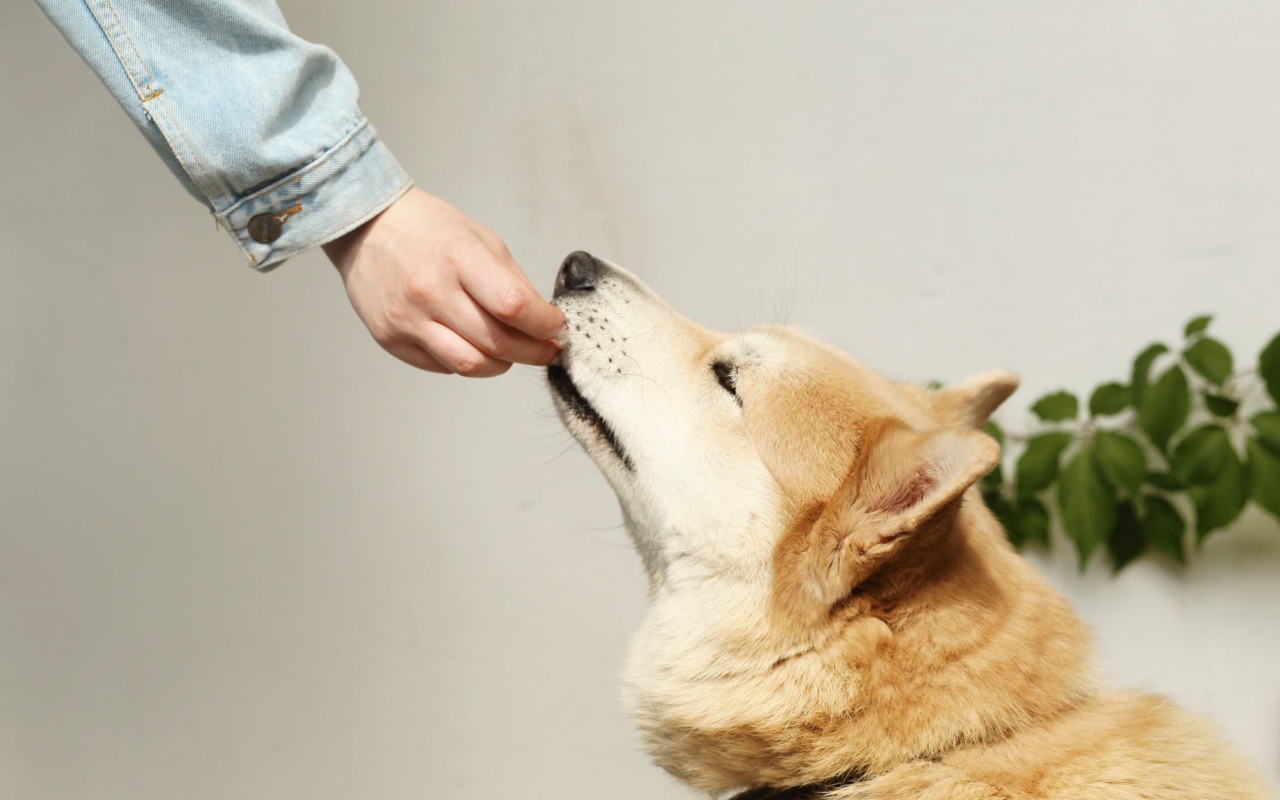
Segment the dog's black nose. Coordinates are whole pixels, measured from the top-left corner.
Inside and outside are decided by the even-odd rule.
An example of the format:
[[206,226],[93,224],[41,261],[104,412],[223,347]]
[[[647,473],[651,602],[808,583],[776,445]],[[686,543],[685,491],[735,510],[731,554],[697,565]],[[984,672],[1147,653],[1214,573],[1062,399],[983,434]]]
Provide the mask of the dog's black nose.
[[600,271],[600,264],[593,256],[583,251],[575,251],[566,257],[557,275],[554,292],[555,297],[566,292],[591,290],[595,288]]

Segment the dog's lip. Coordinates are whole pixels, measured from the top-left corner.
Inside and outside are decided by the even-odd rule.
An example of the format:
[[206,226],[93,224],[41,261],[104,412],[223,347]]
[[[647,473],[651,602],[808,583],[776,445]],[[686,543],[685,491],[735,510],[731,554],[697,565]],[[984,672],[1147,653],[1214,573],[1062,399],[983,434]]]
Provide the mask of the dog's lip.
[[548,380],[554,392],[574,415],[591,426],[604,441],[627,470],[631,472],[635,470],[634,463],[611,427],[578,389],[561,361],[547,366]]

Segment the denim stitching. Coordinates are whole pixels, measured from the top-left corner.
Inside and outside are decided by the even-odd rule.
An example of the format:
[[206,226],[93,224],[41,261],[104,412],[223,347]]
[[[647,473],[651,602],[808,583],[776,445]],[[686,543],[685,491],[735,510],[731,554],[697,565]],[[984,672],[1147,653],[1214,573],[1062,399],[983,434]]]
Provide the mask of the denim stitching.
[[[356,229],[387,209],[394,202],[404,195],[414,185],[411,179],[403,185],[398,187],[388,195],[374,204],[373,209],[347,226],[340,229],[320,244],[331,242]],[[278,256],[283,260],[305,252],[319,245],[309,245],[304,247],[296,246],[287,249],[283,248],[274,249],[267,255]],[[250,256],[251,260],[255,266],[258,262]]]
[[[142,103],[157,100],[164,91],[163,87],[153,90],[155,79],[129,34],[112,0],[99,0],[98,4],[104,14],[110,14],[112,24],[106,24],[92,2],[85,0],[86,6],[98,23],[135,89]],[[157,102],[147,106],[147,111],[170,147],[175,157],[196,186],[204,193],[211,205],[215,205],[218,183],[204,166],[179,125],[162,102]],[[121,47],[126,45],[132,54],[133,68]],[[141,80],[133,67],[137,68],[138,72],[144,72],[145,83]],[[164,125],[160,123],[159,117],[164,117]]]
[[[112,31],[117,31],[119,35],[127,39],[122,22],[110,0],[101,0],[101,11],[109,12],[115,25],[109,25],[104,22],[98,10],[89,0],[85,0],[85,4],[103,32],[139,96],[144,93],[141,82],[131,67],[129,59],[122,53],[117,37],[112,35]],[[146,67],[132,42],[128,41],[139,66]],[[153,81],[148,73],[146,85],[149,89]]]
[[[300,247],[286,248],[260,244],[247,235],[247,227],[235,225],[230,218],[244,206],[262,202],[269,204],[268,198],[293,184],[300,186],[304,177],[347,151],[349,146],[358,135],[370,127],[367,118],[362,117],[355,127],[317,159],[258,193],[242,199],[218,216],[226,219],[228,230],[235,233],[236,241],[255,267],[259,263],[250,250],[255,246],[265,248],[264,258],[279,256],[285,258],[295,253],[304,251],[310,248]],[[295,197],[299,198],[314,194],[318,187],[305,188]],[[355,161],[371,148],[366,147],[364,151],[355,154],[351,161]]]
[[[303,177],[326,163],[345,151],[354,138],[369,126],[367,118],[362,117],[355,127],[314,161],[302,167],[268,187],[254,194],[239,200],[220,213],[220,215],[228,218],[243,205],[262,199],[284,188],[290,183],[300,183]],[[356,158],[364,154],[359,152]]]
[[[263,244],[247,236],[248,228],[235,226],[229,218],[243,206],[262,202],[266,205],[270,205],[269,197],[293,186],[301,187],[303,177],[348,151],[348,147],[359,134],[370,128],[369,120],[362,118],[354,128],[316,160],[259,192],[238,202],[224,213],[228,229],[236,233],[236,240],[253,265],[257,266],[257,261],[250,251],[250,241],[266,248],[265,257],[281,257],[285,259],[297,252],[305,252],[309,247],[275,247],[275,243]],[[319,187],[302,188],[293,198],[306,197],[315,193]],[[352,164],[370,150],[371,145],[351,158]]]
[[[187,138],[183,129],[169,112],[167,104],[161,100],[158,95],[152,97],[157,101],[148,107],[152,114],[163,116],[172,133],[160,126],[176,155],[193,180],[205,194],[211,206],[216,206],[216,195],[221,194],[218,190],[219,182],[203,166]],[[187,155],[185,159],[179,154],[176,144],[173,140],[175,135],[181,143],[183,150]]]
[[[236,234],[235,240],[255,267],[260,263],[248,250],[252,247],[265,250],[262,260],[275,259],[282,261],[312,249],[313,244],[287,246],[263,245],[245,236],[245,232],[234,227],[228,218],[227,227]],[[325,241],[332,241],[364,224],[387,208],[390,204],[404,195],[414,184],[411,178],[407,178],[404,183],[395,187],[383,197],[374,201],[370,210],[357,219],[327,237]],[[374,136],[367,147],[350,160],[352,165],[376,146],[378,139]],[[274,189],[287,188],[286,184],[299,182],[300,174],[296,177],[282,180],[275,185]],[[314,194],[322,187],[314,185],[295,197],[303,198]],[[246,198],[242,203],[252,200],[263,200],[273,191],[269,189],[251,198]],[[328,160],[323,157],[300,172],[306,172]],[[347,149],[336,146],[330,156],[335,158],[339,153],[335,151]]]

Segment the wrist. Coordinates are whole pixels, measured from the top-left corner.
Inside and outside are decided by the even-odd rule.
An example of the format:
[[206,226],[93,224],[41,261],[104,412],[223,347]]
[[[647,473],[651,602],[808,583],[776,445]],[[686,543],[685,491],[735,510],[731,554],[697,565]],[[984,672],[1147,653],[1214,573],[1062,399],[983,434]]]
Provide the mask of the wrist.
[[[373,226],[388,209],[382,211],[353,229],[330,241],[324,243],[320,246],[326,256],[345,278],[355,253],[364,239],[369,235]],[[399,201],[393,201],[392,205]]]

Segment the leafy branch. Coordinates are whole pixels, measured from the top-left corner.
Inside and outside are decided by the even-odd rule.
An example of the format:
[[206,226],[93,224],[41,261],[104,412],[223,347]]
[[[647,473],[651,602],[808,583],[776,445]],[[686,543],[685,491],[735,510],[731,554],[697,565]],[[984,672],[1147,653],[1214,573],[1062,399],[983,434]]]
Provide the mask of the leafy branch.
[[[1016,462],[1006,448],[1006,461],[981,481],[982,496],[1004,525],[1015,547],[1033,543],[1048,547],[1054,518],[1077,550],[1082,571],[1100,546],[1104,545],[1117,572],[1148,550],[1185,564],[1190,530],[1197,547],[1213,532],[1231,525],[1251,501],[1280,520],[1280,369],[1280,334],[1262,350],[1256,368],[1237,371],[1231,350],[1207,333],[1212,317],[1200,315],[1186,324],[1181,351],[1175,352],[1162,342],[1150,345],[1135,357],[1128,383],[1107,382],[1092,390],[1084,414],[1076,394],[1059,390],[1039,398],[1030,408],[1042,425],[1028,434],[1005,433],[993,420],[986,429],[1002,444],[1020,444]],[[1158,363],[1166,365],[1153,380],[1152,373]]]

